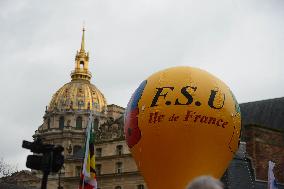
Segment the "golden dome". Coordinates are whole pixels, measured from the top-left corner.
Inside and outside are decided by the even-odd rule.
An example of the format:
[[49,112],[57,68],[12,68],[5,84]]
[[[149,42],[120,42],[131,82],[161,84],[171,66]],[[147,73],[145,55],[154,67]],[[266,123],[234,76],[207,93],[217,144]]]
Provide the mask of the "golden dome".
[[82,80],[75,80],[66,84],[57,91],[53,96],[51,101],[49,105],[48,111],[59,110],[57,111],[80,110],[87,110],[89,109],[98,112],[106,111],[105,110],[107,106],[106,100],[103,94],[98,90],[96,86],[86,81]]
[[107,104],[106,100],[104,96],[98,89],[96,86],[90,83],[91,76],[92,76],[88,69],[89,57],[89,53],[85,53],[85,49],[84,34],[85,30],[83,27],[83,33],[82,37],[81,48],[79,52],[77,52],[75,59],[75,69],[71,73],[72,81],[66,84],[57,91],[53,96],[48,108],[49,112],[54,111],[58,111],[81,110],[92,110],[98,112],[102,112],[106,110]]

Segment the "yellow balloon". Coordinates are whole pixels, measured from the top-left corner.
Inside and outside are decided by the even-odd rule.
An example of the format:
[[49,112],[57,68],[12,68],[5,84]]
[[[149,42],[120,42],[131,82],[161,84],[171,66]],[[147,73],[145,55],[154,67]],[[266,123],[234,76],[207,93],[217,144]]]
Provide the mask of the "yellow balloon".
[[238,104],[229,88],[220,80],[207,72],[200,69],[189,67],[174,67],[155,73],[146,80],[142,82],[132,96],[128,104],[125,116],[125,126],[124,130],[127,143],[139,169],[148,185],[149,189],[184,189],[191,179],[201,175],[209,175],[219,178],[223,175],[238,147],[240,135],[241,121],[240,109]]

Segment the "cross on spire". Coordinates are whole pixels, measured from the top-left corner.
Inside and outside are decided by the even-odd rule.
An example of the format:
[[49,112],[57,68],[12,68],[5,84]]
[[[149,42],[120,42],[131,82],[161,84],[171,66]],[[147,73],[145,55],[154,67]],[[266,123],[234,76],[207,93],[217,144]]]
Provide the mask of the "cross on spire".
[[83,30],[82,36],[81,47],[80,52],[85,52],[85,26],[83,26],[82,32]]

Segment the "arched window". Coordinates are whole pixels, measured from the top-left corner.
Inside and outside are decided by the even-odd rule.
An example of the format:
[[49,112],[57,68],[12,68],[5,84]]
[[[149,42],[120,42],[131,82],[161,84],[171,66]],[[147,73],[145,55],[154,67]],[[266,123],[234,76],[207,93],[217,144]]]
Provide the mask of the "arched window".
[[94,124],[93,122],[94,126],[93,129],[94,127],[94,131],[98,130],[98,126],[99,122],[98,119],[94,119]]
[[47,123],[47,128],[50,129],[50,118],[48,118]]
[[64,128],[64,116],[61,116],[59,120],[59,128],[62,129]]
[[101,166],[102,168],[101,164],[96,164],[96,173],[97,175],[101,175]]
[[116,148],[116,155],[122,155],[123,153],[123,146],[121,145],[117,145]]
[[80,61],[80,67],[81,69],[84,68],[84,61]]
[[117,162],[116,165],[116,173],[120,174],[121,172],[122,174],[122,162]]
[[80,115],[78,118],[77,116],[76,123],[76,129],[81,129],[82,127],[82,118]]
[[122,189],[122,187],[120,186],[116,186],[115,189]]

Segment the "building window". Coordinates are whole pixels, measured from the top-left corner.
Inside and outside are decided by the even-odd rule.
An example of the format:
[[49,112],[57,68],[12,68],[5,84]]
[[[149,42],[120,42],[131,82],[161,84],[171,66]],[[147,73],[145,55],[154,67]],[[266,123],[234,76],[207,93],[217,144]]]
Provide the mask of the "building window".
[[81,172],[81,166],[76,166],[76,172],[75,170],[76,176],[80,176]]
[[77,117],[76,122],[76,127],[77,129],[81,129],[82,127],[82,117],[78,116],[80,117]]
[[80,149],[82,149],[82,147],[78,145],[75,145],[73,148],[73,155],[75,154],[79,154],[77,153],[81,151],[84,152]]
[[123,153],[123,146],[122,145],[118,145],[117,147],[116,145],[116,155],[122,155]]
[[102,155],[102,148],[96,148],[96,157],[101,157]]
[[138,186],[137,184],[137,189],[144,189],[144,185],[143,184],[139,184]]
[[94,124],[93,122],[94,126],[93,129],[94,127],[94,131],[98,130],[98,126],[99,122],[98,119],[94,119]]
[[116,186],[115,189],[122,189],[122,187],[120,186]]
[[81,69],[84,68],[84,61],[80,61],[80,67]]
[[61,116],[59,120],[59,128],[62,129],[64,128],[64,116]]
[[97,164],[96,167],[96,173],[97,175],[101,175],[101,166],[102,168],[101,164]]
[[122,162],[117,162],[116,165],[116,173],[118,174],[122,173]]
[[47,124],[47,128],[50,129],[50,118],[48,118]]

